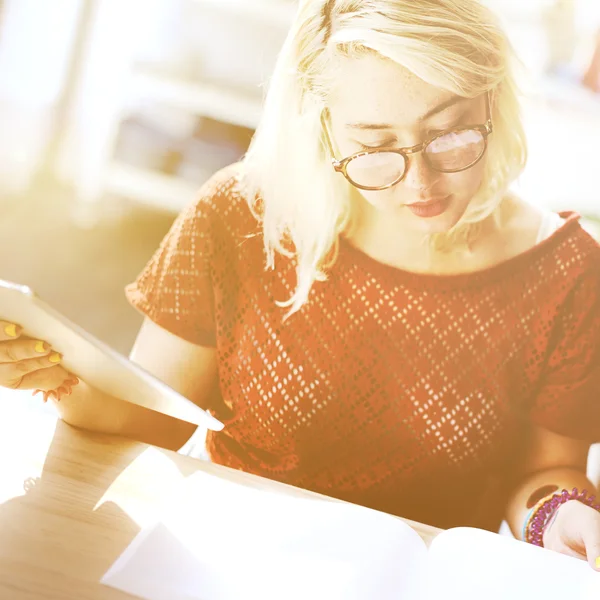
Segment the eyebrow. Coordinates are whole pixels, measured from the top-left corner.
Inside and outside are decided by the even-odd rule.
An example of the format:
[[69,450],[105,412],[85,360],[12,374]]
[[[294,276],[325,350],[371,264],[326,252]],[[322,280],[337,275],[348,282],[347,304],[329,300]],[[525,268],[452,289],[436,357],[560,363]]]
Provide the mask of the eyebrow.
[[[468,100],[468,98],[457,95],[453,95],[442,103],[434,107],[428,111],[418,119],[418,122],[423,122],[453,106],[464,101]],[[359,122],[355,123],[350,123],[346,125],[346,128],[364,130],[382,130],[395,129],[394,125],[385,123],[370,123]]]

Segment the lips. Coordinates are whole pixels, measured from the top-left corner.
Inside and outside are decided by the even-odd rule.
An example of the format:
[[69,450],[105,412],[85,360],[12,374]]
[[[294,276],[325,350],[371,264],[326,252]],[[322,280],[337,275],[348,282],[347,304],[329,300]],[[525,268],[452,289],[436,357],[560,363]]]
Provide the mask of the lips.
[[443,214],[449,206],[450,202],[450,196],[449,196],[439,198],[405,205],[415,215],[422,218],[431,218]]
[[440,202],[447,199],[447,195],[443,197],[431,198],[421,201],[410,204],[405,205],[407,206],[425,206]]

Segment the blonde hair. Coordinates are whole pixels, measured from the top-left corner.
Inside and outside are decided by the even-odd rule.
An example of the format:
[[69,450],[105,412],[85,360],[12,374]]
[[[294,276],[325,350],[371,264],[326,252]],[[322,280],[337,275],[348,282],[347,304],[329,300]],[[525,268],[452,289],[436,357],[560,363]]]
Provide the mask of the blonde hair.
[[280,304],[296,311],[306,302],[314,282],[325,280],[327,269],[335,260],[339,235],[351,226],[353,189],[343,176],[334,172],[324,136],[322,119],[335,78],[335,61],[340,56],[354,56],[374,52],[403,66],[428,83],[466,97],[474,97],[489,91],[494,133],[490,136],[483,183],[460,222],[445,238],[455,240],[466,239],[479,223],[495,212],[511,184],[523,169],[526,161],[526,143],[521,121],[515,72],[516,60],[508,41],[492,12],[476,0],[303,0],[278,59],[265,101],[264,113],[245,159],[244,179],[251,208],[261,220],[268,268],[274,268],[276,252],[293,257],[296,265],[297,287],[289,300]]

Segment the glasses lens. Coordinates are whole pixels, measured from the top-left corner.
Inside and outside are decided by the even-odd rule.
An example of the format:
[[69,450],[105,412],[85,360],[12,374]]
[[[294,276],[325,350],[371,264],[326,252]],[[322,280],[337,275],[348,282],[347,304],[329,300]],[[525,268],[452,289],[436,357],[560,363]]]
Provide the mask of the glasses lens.
[[465,130],[461,131],[451,132],[434,139],[426,148],[425,151],[432,166],[439,171],[446,172],[456,171],[467,168],[472,165],[480,159],[485,151],[486,146],[483,134],[477,130]]
[[406,162],[404,156],[398,153],[382,151],[356,157],[347,164],[347,175],[355,185],[370,188],[384,187],[392,184],[401,179],[404,174],[406,167]]

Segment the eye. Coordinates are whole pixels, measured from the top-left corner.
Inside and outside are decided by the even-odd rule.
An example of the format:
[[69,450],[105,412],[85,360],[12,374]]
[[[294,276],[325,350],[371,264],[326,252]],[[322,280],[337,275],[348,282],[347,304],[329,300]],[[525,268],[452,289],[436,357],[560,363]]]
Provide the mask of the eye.
[[463,120],[462,118],[453,121],[447,125],[433,128],[429,128],[426,132],[427,137],[432,137],[442,135],[447,133],[461,126]]
[[368,151],[375,150],[392,147],[396,141],[395,139],[389,139],[376,143],[370,144],[366,144],[357,140],[353,140],[355,144],[359,147],[361,151]]
[[470,111],[466,111],[459,115],[455,118],[448,122],[447,125],[434,127],[427,129],[424,133],[425,136],[429,138],[436,137],[450,132],[457,128],[465,125],[469,121],[470,117]]
[[441,136],[448,132],[451,128],[442,128],[440,129],[430,129],[425,132],[425,138],[431,139],[432,138]]

